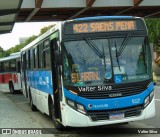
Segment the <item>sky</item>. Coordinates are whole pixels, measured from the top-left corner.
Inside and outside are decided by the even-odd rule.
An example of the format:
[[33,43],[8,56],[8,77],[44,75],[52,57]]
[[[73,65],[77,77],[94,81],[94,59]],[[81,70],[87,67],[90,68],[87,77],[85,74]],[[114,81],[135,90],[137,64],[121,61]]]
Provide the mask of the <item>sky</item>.
[[18,44],[19,44],[19,38],[22,37],[29,37],[33,35],[38,35],[40,32],[41,28],[46,27],[50,25],[55,24],[55,22],[36,22],[32,23],[15,23],[13,29],[11,33],[1,34],[0,35],[0,46],[5,50],[9,49],[9,48],[13,47]]

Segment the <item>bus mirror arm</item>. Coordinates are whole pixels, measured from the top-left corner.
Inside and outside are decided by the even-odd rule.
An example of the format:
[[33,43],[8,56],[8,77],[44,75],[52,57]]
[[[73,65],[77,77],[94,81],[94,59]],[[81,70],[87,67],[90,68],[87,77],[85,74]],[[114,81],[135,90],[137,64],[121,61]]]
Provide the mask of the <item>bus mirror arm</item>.
[[60,52],[58,51],[60,50],[56,50],[55,53],[55,61],[57,65],[62,65],[62,61]]

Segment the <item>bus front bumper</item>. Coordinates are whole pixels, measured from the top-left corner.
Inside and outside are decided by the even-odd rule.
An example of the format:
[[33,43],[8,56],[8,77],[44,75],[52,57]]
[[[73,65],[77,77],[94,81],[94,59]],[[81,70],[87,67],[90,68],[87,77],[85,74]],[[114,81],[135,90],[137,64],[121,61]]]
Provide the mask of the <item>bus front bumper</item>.
[[155,116],[155,101],[153,98],[152,100],[148,106],[143,110],[142,111],[141,115],[137,116],[129,117],[117,120],[107,120],[91,121],[93,120],[89,117],[73,109],[68,106],[67,105],[66,111],[63,117],[64,122],[64,126],[79,127],[83,127],[96,126],[105,125],[121,123],[129,122],[134,121],[146,119],[151,117]]

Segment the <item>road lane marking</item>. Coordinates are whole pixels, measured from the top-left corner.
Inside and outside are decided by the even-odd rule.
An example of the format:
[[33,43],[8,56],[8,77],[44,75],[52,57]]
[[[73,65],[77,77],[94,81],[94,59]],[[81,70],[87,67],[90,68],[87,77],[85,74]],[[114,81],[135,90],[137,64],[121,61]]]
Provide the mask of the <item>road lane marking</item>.
[[160,101],[160,99],[155,99],[155,101]]

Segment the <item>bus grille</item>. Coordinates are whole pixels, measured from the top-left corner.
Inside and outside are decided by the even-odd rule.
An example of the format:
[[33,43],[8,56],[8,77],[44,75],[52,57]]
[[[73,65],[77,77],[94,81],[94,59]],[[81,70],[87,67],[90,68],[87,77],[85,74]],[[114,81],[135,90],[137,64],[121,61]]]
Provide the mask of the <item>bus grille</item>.
[[129,96],[142,93],[143,92],[147,89],[147,88],[146,84],[145,86],[141,84],[131,84],[133,85],[128,85],[124,86],[118,85],[113,86],[112,90],[100,91],[88,91],[82,92],[78,95],[80,96],[88,99],[99,99],[114,98],[120,97]]
[[87,111],[87,115],[93,120],[91,121],[105,120],[109,120],[109,115],[111,114],[115,114],[122,113],[124,114],[124,118],[130,117],[137,116],[141,115],[143,108],[143,106],[138,106],[134,107],[126,108],[121,109],[111,110],[91,111]]

